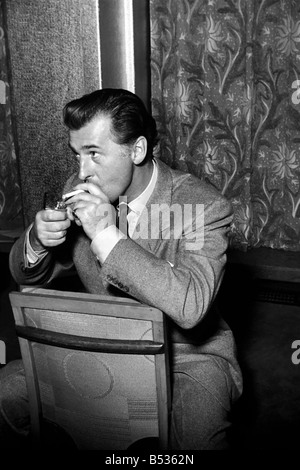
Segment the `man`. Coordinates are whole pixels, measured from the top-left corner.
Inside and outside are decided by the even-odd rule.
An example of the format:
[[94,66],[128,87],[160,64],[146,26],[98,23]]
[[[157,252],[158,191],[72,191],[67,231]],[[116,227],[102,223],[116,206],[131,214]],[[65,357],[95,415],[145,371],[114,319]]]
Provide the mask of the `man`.
[[[74,264],[80,278],[88,292],[111,295],[128,295],[140,301],[161,309],[169,318],[172,382],[172,411],[170,445],[171,449],[227,449],[226,432],[229,424],[229,414],[233,401],[240,395],[242,384],[240,370],[235,357],[233,334],[214,308],[214,300],[222,279],[226,259],[227,233],[232,217],[230,204],[213,188],[191,175],[173,170],[151,155],[157,140],[156,123],[137,96],[125,90],[103,89],[68,103],[64,110],[64,121],[69,130],[69,144],[78,162],[78,172],[66,183],[65,192],[77,192],[66,199],[67,211],[43,210],[38,212],[33,223],[13,246],[10,256],[10,269],[16,281],[21,284],[35,284],[48,283],[64,269],[69,269]],[[20,377],[20,364],[7,366],[0,393],[3,425],[19,432],[27,432],[26,386]],[[118,211],[122,212],[126,207],[127,219],[117,227]]]

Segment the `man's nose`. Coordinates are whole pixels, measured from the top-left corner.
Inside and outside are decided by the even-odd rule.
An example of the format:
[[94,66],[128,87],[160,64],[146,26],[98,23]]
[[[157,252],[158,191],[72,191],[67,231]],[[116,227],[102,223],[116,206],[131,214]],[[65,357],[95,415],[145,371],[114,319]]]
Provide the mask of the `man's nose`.
[[90,169],[89,166],[88,158],[83,157],[81,156],[79,160],[79,174],[78,172],[79,179],[83,180],[84,181],[90,177],[91,175]]

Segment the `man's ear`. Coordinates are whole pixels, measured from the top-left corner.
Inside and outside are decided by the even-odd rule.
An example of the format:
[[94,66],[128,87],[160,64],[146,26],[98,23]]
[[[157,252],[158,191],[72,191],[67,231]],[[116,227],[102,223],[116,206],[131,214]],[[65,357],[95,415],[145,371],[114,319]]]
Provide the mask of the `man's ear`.
[[132,154],[132,160],[135,165],[137,165],[141,164],[144,160],[146,156],[147,152],[147,141],[145,137],[144,136],[140,136],[136,141],[133,147]]

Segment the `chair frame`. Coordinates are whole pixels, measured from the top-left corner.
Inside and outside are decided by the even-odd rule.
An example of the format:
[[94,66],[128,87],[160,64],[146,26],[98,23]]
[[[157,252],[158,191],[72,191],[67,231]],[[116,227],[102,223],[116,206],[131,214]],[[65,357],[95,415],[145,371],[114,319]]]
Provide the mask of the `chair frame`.
[[[29,398],[32,438],[37,447],[41,445],[41,430],[42,408],[40,397],[38,379],[35,369],[32,348],[32,342],[47,344],[70,349],[97,352],[128,354],[154,355],[157,392],[159,431],[159,444],[161,449],[168,449],[168,439],[170,408],[170,383],[165,315],[158,309],[148,306],[131,299],[91,294],[59,291],[40,288],[23,287],[21,292],[12,291],[9,295],[15,321],[15,326],[24,365]],[[57,332],[33,327],[26,324],[25,308],[29,308],[86,314],[98,315],[130,319],[152,321],[152,328],[153,340],[126,340],[89,337]]]

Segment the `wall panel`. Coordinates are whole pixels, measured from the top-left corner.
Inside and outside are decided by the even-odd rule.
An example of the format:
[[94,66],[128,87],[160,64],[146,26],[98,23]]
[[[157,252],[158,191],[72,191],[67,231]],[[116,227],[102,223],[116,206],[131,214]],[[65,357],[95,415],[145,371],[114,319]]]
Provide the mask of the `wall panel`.
[[98,2],[94,0],[5,0],[13,85],[13,95],[19,152],[20,169],[25,219],[27,223],[33,219],[35,212],[41,207],[44,191],[53,191],[59,194],[66,177],[74,171],[74,163],[67,145],[67,133],[62,124],[62,108],[67,101],[99,88],[99,59]]

